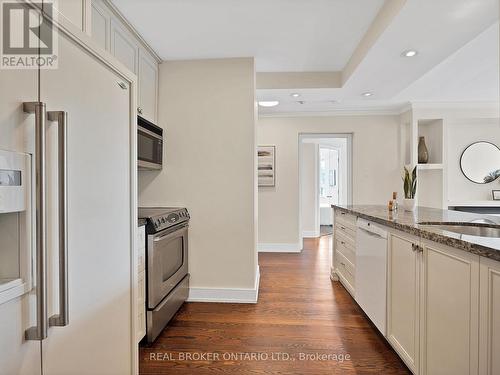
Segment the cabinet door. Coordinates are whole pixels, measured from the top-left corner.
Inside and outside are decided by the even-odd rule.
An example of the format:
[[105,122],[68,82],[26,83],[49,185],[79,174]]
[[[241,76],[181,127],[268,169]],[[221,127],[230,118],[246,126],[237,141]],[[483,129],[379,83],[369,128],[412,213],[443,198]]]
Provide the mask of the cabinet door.
[[445,374],[464,375],[478,374],[478,340],[479,324],[478,320],[479,294],[479,256],[460,250],[429,242],[425,243],[423,255],[423,272],[422,293],[423,313],[421,325],[422,329],[421,333],[423,340],[422,374],[435,375]]
[[139,67],[138,82],[139,86],[138,99],[139,106],[138,111],[141,116],[153,122],[156,122],[157,102],[157,93],[158,89],[157,85],[158,81],[158,66],[156,62],[144,49],[140,49],[139,56]]
[[59,17],[63,17],[77,27],[80,31],[85,31],[85,21],[84,17],[86,13],[86,7],[90,5],[90,0],[60,0],[54,3],[59,12]]
[[[131,222],[132,208],[130,202],[131,173],[130,164],[130,90],[119,86],[122,79],[61,32],[59,42],[58,70],[41,70],[41,97],[47,104],[48,110],[68,111],[67,135],[68,207],[68,259],[69,325],[62,327],[51,327],[42,345],[44,375],[105,374],[132,374],[132,345],[135,335],[135,324],[131,324],[132,294],[132,229],[137,224]],[[47,162],[48,286],[49,296],[48,301],[49,317],[59,312],[58,228],[57,163],[57,122],[47,122]]]
[[480,258],[480,327],[479,374],[491,375],[500,374],[500,272],[500,262],[485,258]]
[[136,74],[138,73],[138,53],[139,49],[132,35],[127,31],[123,27],[114,17],[111,21],[111,38],[110,42],[111,52],[120,62],[132,72]]
[[92,0],[91,8],[91,35],[92,39],[96,41],[104,50],[110,51],[110,43],[111,21],[111,15],[110,13],[100,0]]
[[420,266],[418,252],[414,249],[419,240],[404,235],[390,234],[388,254],[388,293],[387,297],[388,309],[388,315],[387,338],[397,352],[413,373],[417,374],[419,365],[419,300]]

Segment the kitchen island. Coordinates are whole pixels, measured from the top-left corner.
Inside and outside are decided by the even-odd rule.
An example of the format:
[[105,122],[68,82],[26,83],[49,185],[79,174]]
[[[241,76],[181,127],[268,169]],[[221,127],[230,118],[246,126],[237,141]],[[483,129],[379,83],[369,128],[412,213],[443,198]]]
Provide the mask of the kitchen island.
[[[360,296],[376,286],[381,277],[385,281],[374,293],[382,295],[383,315],[386,320],[382,333],[414,374],[500,374],[500,358],[494,354],[500,352],[500,240],[497,234],[500,229],[500,217],[420,207],[414,212],[407,212],[402,209],[391,213],[385,206],[332,206],[334,211],[334,234],[331,271],[332,279],[340,281],[373,321],[369,309],[363,308]],[[366,274],[366,262],[370,262],[370,234],[366,230],[369,226],[377,228],[384,236],[385,245],[383,267],[377,268],[372,287]],[[356,269],[356,263],[365,264],[363,268]],[[356,287],[357,278],[359,283],[359,292]]]

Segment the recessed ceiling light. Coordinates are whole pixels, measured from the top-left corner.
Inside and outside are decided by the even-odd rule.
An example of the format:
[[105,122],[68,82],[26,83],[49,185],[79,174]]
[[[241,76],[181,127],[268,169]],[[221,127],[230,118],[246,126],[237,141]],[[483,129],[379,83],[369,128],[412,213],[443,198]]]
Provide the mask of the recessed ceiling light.
[[369,97],[373,96],[373,93],[372,92],[365,92],[361,95],[365,97]]
[[402,54],[403,57],[414,57],[419,53],[415,50],[406,50],[408,51],[404,51]]
[[258,102],[259,106],[264,107],[274,107],[278,105],[279,105],[279,101],[260,101]]
[[294,98],[297,98],[301,96],[299,93],[293,93],[290,95]]

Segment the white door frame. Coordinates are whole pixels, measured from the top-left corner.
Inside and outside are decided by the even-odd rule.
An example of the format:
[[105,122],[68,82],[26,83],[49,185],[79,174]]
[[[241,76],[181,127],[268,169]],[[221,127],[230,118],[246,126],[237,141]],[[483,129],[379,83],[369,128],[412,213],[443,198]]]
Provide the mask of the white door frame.
[[[347,146],[346,153],[347,158],[346,162],[347,166],[347,178],[346,201],[348,205],[352,205],[353,193],[352,195],[353,163],[353,133],[299,133],[298,142],[298,154],[299,160],[298,165],[299,179],[298,178],[299,187],[299,238],[303,239],[302,220],[302,203],[301,205],[302,187],[301,179],[302,171],[302,152],[301,145],[305,139],[330,138],[341,138],[346,139]],[[317,221],[319,227],[319,191],[317,191],[315,199],[317,212]],[[319,160],[318,162],[317,168],[319,173]]]

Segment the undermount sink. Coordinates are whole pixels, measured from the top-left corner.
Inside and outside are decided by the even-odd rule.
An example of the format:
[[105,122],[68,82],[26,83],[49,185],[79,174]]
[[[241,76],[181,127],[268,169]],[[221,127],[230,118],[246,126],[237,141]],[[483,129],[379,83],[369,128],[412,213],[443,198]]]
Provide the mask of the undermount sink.
[[484,237],[500,238],[500,228],[494,227],[490,224],[480,223],[447,223],[445,224],[437,222],[420,222],[419,225],[456,233],[461,234],[473,236]]

